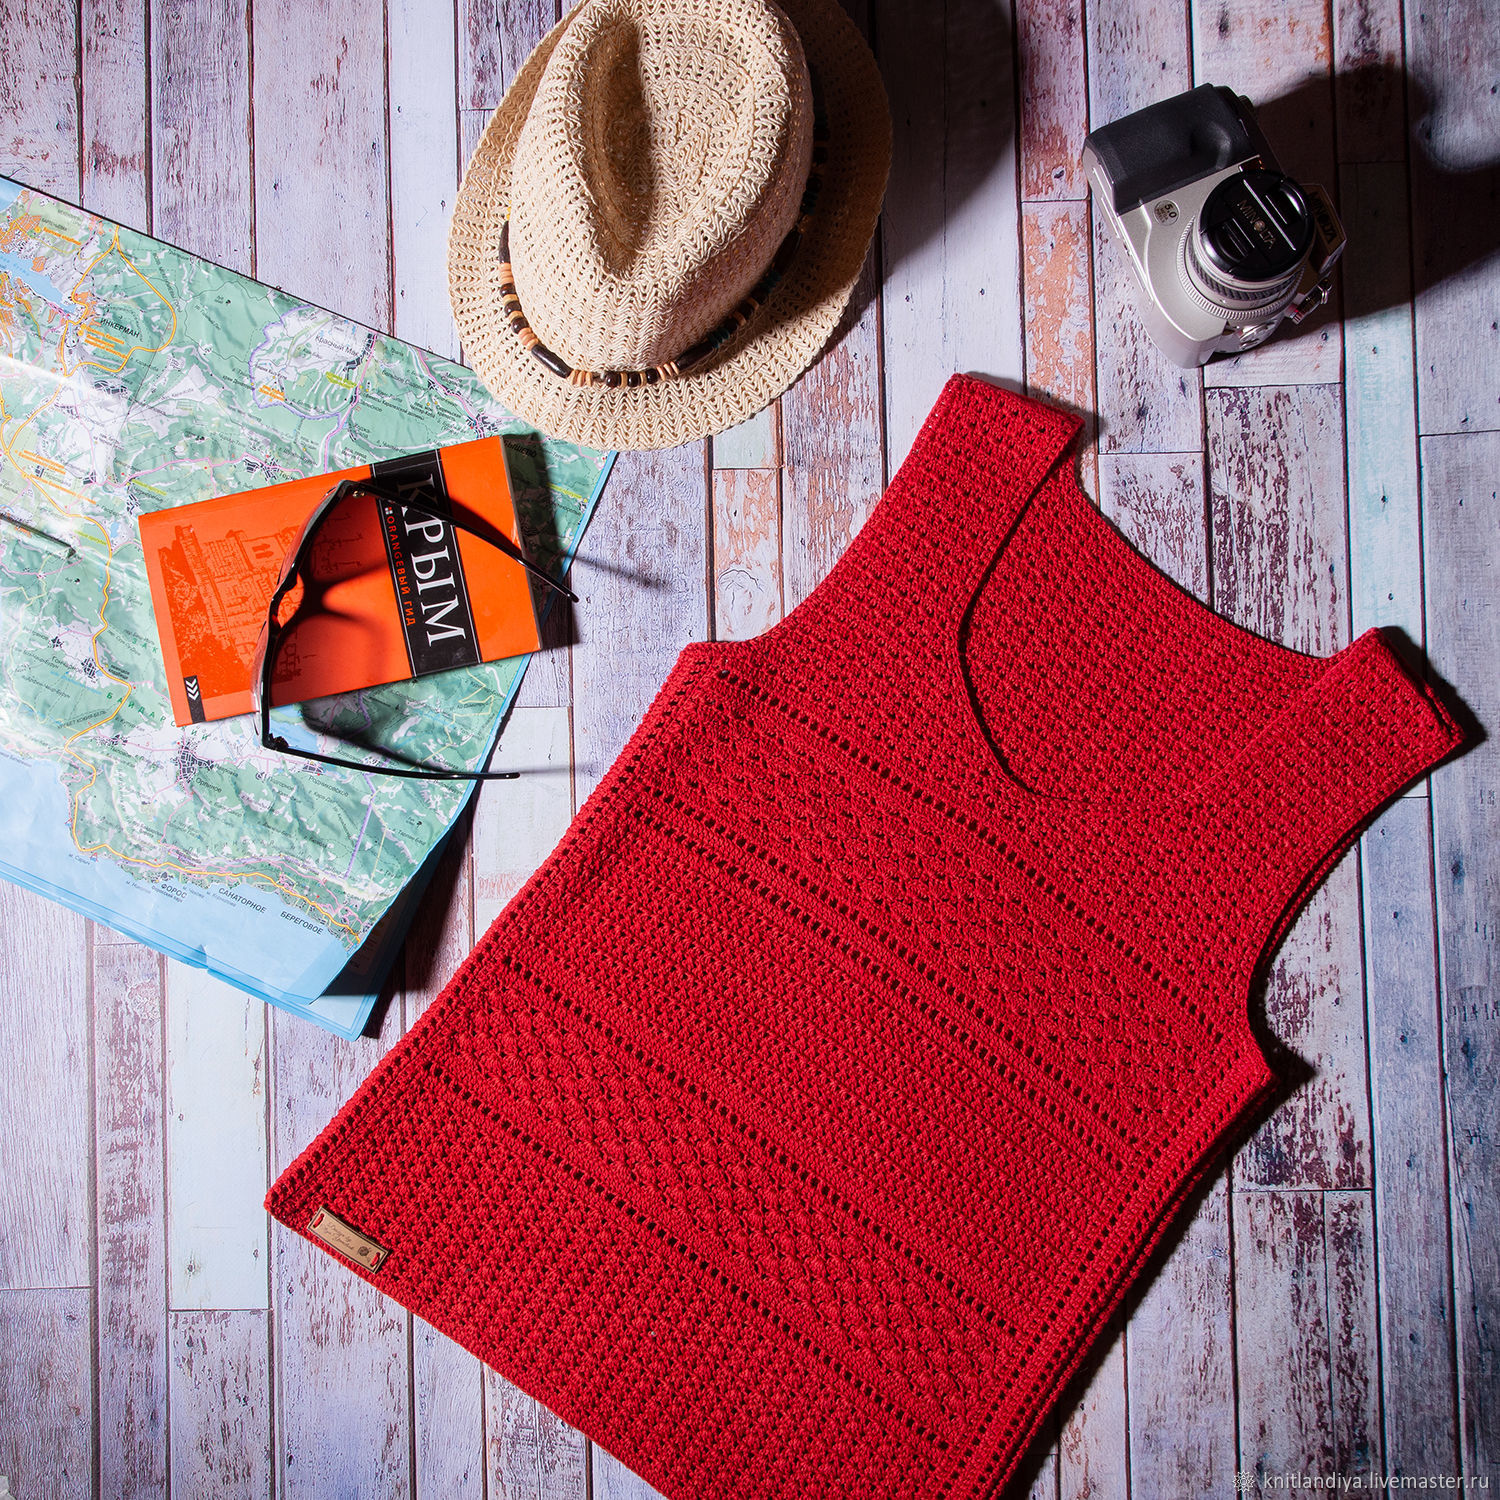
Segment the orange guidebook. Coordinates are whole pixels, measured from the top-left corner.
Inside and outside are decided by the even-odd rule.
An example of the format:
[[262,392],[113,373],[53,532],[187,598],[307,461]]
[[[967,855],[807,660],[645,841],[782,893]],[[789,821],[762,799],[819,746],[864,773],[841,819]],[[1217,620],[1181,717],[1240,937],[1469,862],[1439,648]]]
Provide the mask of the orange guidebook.
[[[309,516],[334,486],[346,479],[373,478],[425,507],[521,543],[501,437],[490,438],[141,515],[139,524],[175,723],[182,725],[251,712],[254,653],[285,561]],[[320,590],[319,608],[300,617],[290,649],[281,652],[272,691],[273,704],[291,703],[535,651],[540,643],[531,587],[522,565],[487,542],[431,517],[365,496],[341,506],[319,531],[312,548]]]

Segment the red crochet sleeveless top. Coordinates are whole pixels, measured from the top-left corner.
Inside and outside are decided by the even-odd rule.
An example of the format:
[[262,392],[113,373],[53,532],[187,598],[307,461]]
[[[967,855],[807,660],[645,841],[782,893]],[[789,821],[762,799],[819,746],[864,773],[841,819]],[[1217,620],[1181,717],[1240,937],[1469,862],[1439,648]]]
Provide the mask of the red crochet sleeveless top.
[[1373,631],[1326,661],[1269,644],[1214,616],[1137,555],[1081,495],[1066,455],[1074,419],[968,378],[953,379],[872,518],[812,597],[758,640],[688,646],[633,737],[547,862],[504,911],[437,1001],[269,1195],[274,1216],[336,1254],[677,1500],[986,1496],[1002,1485],[1186,1195],[1274,1084],[1246,1019],[1251,977],[1309,892],[1378,806],[1457,745],[1456,725]]

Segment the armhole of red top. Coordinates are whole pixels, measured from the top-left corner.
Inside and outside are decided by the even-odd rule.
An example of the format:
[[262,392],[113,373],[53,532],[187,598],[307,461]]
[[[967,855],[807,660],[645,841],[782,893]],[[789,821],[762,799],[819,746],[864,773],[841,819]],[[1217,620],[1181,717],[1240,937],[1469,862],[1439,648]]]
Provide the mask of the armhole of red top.
[[1386,805],[1461,746],[1465,735],[1456,718],[1430,686],[1407,667],[1380,630],[1371,629],[1327,663],[1325,669],[1266,722],[1248,745],[1202,789],[1201,806],[1219,822],[1229,898],[1239,902],[1244,946],[1238,956],[1249,973],[1269,959],[1318,885]]

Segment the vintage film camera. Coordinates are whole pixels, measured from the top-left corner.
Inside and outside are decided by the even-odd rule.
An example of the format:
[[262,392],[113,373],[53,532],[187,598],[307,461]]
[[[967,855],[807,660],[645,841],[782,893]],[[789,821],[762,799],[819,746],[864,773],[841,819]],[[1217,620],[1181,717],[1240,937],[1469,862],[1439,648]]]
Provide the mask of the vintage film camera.
[[1216,353],[1238,353],[1266,341],[1285,316],[1298,323],[1328,298],[1333,267],[1346,243],[1342,226],[1323,188],[1296,182],[1281,170],[1246,100],[1223,87],[1205,85],[1117,120],[1086,136],[1083,161],[1099,211],[1128,255],[1142,294],[1139,299],[1148,333],[1174,363],[1184,367],[1202,366]]

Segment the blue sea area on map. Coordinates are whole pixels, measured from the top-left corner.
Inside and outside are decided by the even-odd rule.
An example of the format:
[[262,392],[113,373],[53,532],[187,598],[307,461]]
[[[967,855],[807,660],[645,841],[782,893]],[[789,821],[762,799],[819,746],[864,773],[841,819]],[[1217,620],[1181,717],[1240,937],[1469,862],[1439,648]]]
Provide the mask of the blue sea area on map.
[[[8,252],[0,252],[0,271],[5,271],[19,278],[40,297],[52,305],[60,307],[66,305],[66,295],[45,275],[33,269],[29,262],[22,257]],[[5,205],[0,203],[0,213]]]

